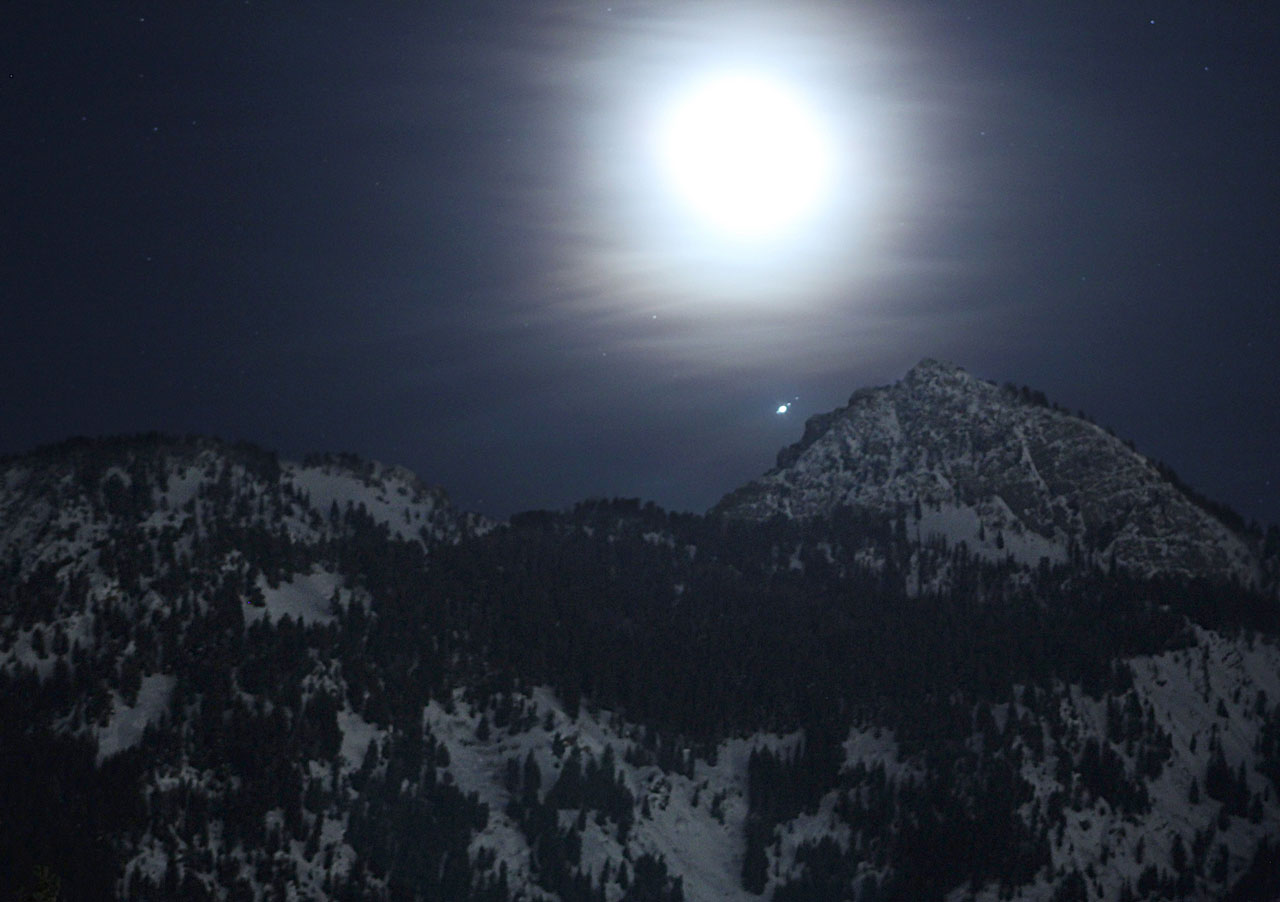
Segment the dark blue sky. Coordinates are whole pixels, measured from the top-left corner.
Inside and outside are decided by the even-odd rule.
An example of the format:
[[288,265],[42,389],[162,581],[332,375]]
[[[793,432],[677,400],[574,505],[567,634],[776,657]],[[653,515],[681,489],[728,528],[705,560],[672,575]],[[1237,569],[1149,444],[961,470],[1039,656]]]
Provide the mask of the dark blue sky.
[[[766,15],[746,4],[169,4],[22,4],[2,18],[3,253],[0,257],[0,452],[17,452],[71,435],[160,429],[250,439],[289,454],[342,449],[411,467],[467,507],[497,513],[603,495],[641,496],[678,509],[700,509],[769,466],[778,448],[800,436],[803,417],[840,405],[856,387],[893,381],[925,355],[952,360],[985,378],[1028,384],[1104,423],[1244,515],[1280,523],[1280,165],[1280,24],[1272,4],[1100,3],[795,3]],[[634,117],[670,73],[706,53],[754,54],[792,66],[833,117],[855,124],[876,203],[829,218],[819,239],[783,261],[694,254],[647,185]],[[792,396],[800,399],[785,418],[773,411]]]

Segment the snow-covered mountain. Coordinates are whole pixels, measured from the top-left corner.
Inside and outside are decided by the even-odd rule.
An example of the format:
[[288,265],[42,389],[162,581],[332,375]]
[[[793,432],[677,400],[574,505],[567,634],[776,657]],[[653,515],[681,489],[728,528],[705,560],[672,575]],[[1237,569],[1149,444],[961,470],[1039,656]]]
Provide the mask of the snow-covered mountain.
[[292,464],[253,446],[159,436],[71,441],[0,461],[0,884],[32,895],[166,899],[620,902],[1215,899],[1280,897],[1274,854],[1280,835],[1280,620],[1274,595],[1244,584],[1186,577],[1255,575],[1256,550],[1145,459],[1088,422],[929,361],[897,386],[857,393],[848,408],[810,421],[804,441],[780,454],[779,469],[729,497],[712,517],[670,514],[635,501],[599,501],[494,523],[452,508],[444,494],[401,469],[331,454]]
[[485,519],[453,509],[443,489],[428,486],[407,469],[363,461],[351,455],[315,455],[304,463],[280,462],[275,455],[248,445],[233,445],[206,438],[149,435],[105,440],[75,439],[0,463],[0,549],[25,572],[38,564],[75,559],[89,551],[114,526],[126,526],[145,535],[177,534],[196,528],[187,538],[194,541],[200,525],[227,513],[243,528],[269,527],[297,543],[313,543],[332,535],[336,522],[349,510],[358,510],[393,536],[427,543],[454,540],[492,527]]
[[1101,565],[1115,564],[1146,575],[1161,573],[1231,578],[1250,583],[1259,580],[1259,560],[1247,540],[1194,500],[1169,474],[1112,434],[1085,419],[1049,405],[1038,393],[984,381],[953,365],[925,359],[896,384],[856,391],[845,407],[808,419],[802,439],[779,453],[776,468],[724,498],[714,510],[730,518],[764,520],[777,515],[795,518],[825,517],[840,508],[867,510],[905,519],[908,533],[926,539],[935,534],[995,560],[1009,556],[1026,564],[1088,558]]

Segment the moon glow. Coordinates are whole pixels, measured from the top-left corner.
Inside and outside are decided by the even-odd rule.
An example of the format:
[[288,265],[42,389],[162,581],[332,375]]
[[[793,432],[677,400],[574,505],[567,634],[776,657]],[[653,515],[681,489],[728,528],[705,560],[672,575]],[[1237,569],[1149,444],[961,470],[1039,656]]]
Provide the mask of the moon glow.
[[598,306],[619,310],[674,311],[703,320],[720,315],[793,315],[872,296],[861,291],[893,272],[905,221],[902,208],[918,188],[907,165],[913,158],[908,104],[884,85],[892,83],[888,38],[881,39],[874,18],[848,4],[795,7],[712,0],[683,6],[675,19],[631,21],[569,73],[583,100],[579,152],[570,169],[580,195],[566,240],[562,281],[566,299],[607,284]]
[[677,101],[659,126],[658,156],[677,198],[697,220],[725,236],[750,239],[776,235],[792,227],[817,207],[830,183],[832,147],[818,116],[800,95],[783,83],[753,72],[728,72],[706,79]]

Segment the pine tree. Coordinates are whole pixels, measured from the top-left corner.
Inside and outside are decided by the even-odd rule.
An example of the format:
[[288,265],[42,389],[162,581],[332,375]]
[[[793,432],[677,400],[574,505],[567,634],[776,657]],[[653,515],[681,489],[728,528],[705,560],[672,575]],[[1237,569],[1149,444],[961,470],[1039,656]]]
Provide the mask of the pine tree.
[[747,823],[746,836],[746,853],[744,859],[742,874],[742,885],[748,892],[758,895],[763,893],[767,881],[768,859],[765,849],[767,836],[765,828],[757,817],[750,816]]
[[16,896],[17,902],[58,902],[61,894],[62,883],[61,878],[57,873],[47,866],[41,865],[34,869],[30,882],[25,886],[18,889]]

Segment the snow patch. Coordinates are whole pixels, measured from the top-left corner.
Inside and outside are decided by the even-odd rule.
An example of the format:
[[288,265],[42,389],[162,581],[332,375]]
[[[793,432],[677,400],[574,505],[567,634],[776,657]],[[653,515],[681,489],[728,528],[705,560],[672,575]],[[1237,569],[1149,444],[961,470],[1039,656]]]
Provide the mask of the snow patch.
[[332,604],[335,590],[339,590],[343,579],[334,573],[317,568],[308,574],[297,574],[291,580],[282,582],[273,590],[262,575],[258,577],[257,586],[262,591],[265,602],[263,606],[247,605],[244,614],[246,622],[267,618],[269,622],[276,622],[286,615],[307,624],[327,624],[335,620]]
[[160,717],[167,708],[175,683],[175,677],[168,675],[154,674],[142,678],[136,701],[133,706],[124,705],[118,694],[113,694],[113,708],[111,717],[107,724],[96,731],[99,762],[115,754],[133,747],[140,741],[147,726]]
[[348,772],[354,771],[361,766],[370,744],[381,732],[375,725],[371,724],[349,708],[345,708],[337,713],[337,722],[342,734],[342,740],[340,753],[345,762],[344,769]]
[[[386,525],[393,536],[403,539],[416,539],[424,526],[433,525],[431,516],[436,507],[435,495],[412,490],[405,482],[378,478],[370,484],[355,475],[328,467],[306,467],[286,463],[283,475],[307,495],[311,507],[325,517],[335,505],[340,512],[349,506],[363,507],[375,522]],[[393,471],[393,475],[401,476],[401,471]]]

